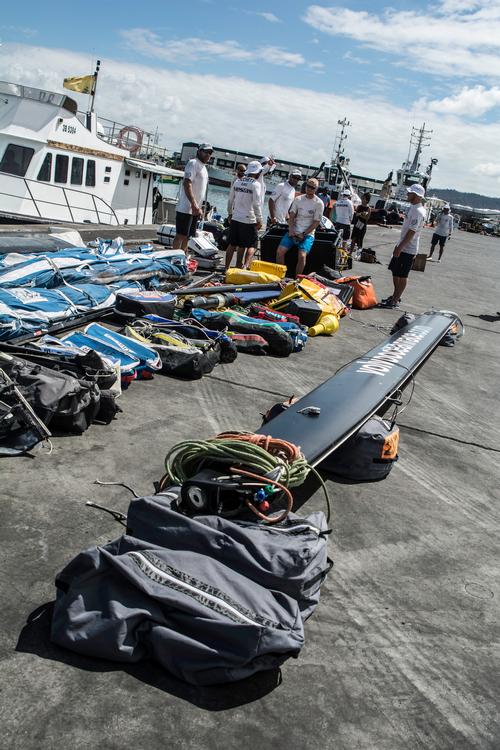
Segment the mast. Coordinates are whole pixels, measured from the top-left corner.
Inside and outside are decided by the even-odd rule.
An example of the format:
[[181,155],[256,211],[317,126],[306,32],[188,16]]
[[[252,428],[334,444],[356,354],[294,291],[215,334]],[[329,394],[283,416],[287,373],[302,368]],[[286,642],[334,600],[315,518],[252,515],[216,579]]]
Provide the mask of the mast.
[[347,134],[346,129],[351,126],[352,123],[345,118],[337,122],[338,126],[340,126],[340,134],[338,131],[334,143],[331,158],[331,166],[334,166],[339,163],[339,161],[343,155],[344,149],[344,143],[347,138]]
[[98,75],[100,68],[101,61],[97,59],[95,72],[94,74],[95,78],[92,92],[91,97],[90,108],[90,112],[94,112],[94,107],[96,91],[97,85]]
[[[432,130],[425,128],[425,121],[421,128],[412,127],[410,142],[409,152],[406,167],[409,168],[413,172],[417,172],[420,166],[420,158],[423,148],[427,147],[430,145]],[[411,165],[409,163],[409,159],[412,144],[416,147],[414,156]]]
[[351,126],[351,122],[344,116],[343,120],[338,120],[336,125],[340,126],[340,132],[338,128],[333,146],[328,173],[325,169],[329,183],[336,187],[340,183],[339,176],[345,181],[346,176],[341,166],[348,165],[344,155],[344,144],[347,138],[347,128]]

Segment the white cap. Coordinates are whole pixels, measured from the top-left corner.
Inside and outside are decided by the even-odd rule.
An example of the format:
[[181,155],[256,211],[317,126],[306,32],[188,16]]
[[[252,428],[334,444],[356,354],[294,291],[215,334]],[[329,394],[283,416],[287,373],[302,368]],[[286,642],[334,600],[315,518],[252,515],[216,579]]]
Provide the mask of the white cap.
[[352,195],[351,190],[350,190],[346,188],[342,191],[342,195],[350,196]]
[[260,164],[263,165],[267,164],[269,162],[271,157],[267,156],[265,156],[260,159]]
[[290,172],[289,176],[293,176],[302,177],[302,173],[299,169],[295,169]]
[[212,145],[207,143],[203,143],[198,146],[198,150],[205,151],[212,151],[214,150]]
[[410,186],[407,190],[408,193],[412,193],[422,198],[425,196],[425,191],[424,187],[420,184],[415,184]]
[[246,170],[245,175],[252,175],[259,174],[262,170],[262,166],[260,162],[256,161],[252,161],[248,163]]
[[443,207],[443,210],[450,209],[450,205],[449,204],[445,204]]

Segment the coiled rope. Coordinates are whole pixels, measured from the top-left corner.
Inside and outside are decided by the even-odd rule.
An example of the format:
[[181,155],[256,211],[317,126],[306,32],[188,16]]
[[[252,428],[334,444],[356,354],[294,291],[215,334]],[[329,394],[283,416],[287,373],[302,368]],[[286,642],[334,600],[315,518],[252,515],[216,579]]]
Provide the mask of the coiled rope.
[[[174,484],[181,484],[196,474],[205,466],[212,463],[227,464],[231,473],[244,475],[244,471],[263,484],[272,483],[265,475],[279,468],[281,472],[277,485],[287,489],[302,486],[310,471],[316,476],[324,492],[327,505],[327,520],[330,521],[330,504],[326,487],[321,477],[315,469],[309,465],[299,448],[293,444],[283,440],[247,432],[226,432],[207,440],[190,440],[179,443],[170,450],[165,459],[165,474],[160,483],[162,490],[168,481]],[[258,512],[259,517],[275,523],[287,515],[289,509],[277,519],[269,519]]]

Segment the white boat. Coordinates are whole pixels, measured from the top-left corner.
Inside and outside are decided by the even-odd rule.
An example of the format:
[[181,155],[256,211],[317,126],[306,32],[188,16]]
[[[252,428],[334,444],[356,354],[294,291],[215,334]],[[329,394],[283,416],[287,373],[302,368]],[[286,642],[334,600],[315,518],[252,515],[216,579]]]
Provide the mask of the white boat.
[[136,127],[98,119],[95,112],[78,113],[76,101],[63,94],[6,82],[0,82],[0,222],[31,222],[121,224],[147,224],[152,222],[152,189],[155,176],[182,177],[183,173],[158,163],[162,150],[156,146],[154,136]]

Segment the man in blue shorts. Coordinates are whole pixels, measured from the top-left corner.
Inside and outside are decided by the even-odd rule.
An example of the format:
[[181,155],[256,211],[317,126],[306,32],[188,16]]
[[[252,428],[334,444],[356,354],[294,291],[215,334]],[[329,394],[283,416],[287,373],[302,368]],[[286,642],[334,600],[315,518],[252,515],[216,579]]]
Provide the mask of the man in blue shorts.
[[289,211],[288,224],[288,231],[282,239],[277,251],[277,263],[284,264],[286,252],[296,246],[298,250],[298,256],[296,270],[296,275],[302,274],[305,266],[307,255],[313,246],[315,230],[320,224],[323,213],[324,205],[322,201],[316,194],[319,182],[314,178],[308,178],[306,182],[306,193],[295,198]]

